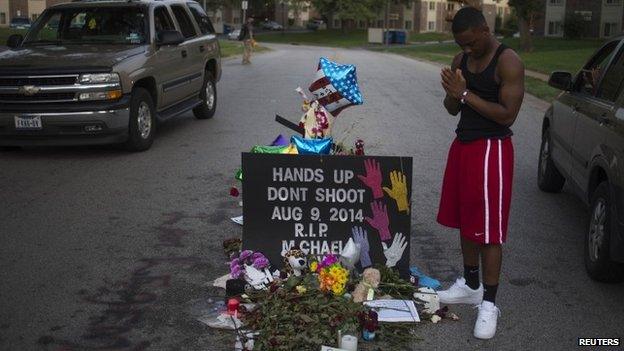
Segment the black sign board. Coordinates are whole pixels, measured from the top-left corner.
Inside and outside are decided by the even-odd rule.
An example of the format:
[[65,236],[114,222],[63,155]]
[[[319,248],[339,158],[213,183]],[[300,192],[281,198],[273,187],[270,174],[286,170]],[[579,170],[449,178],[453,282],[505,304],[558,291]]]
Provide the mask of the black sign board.
[[283,266],[282,253],[293,248],[299,248],[310,255],[321,256],[328,253],[340,254],[350,237],[364,246],[368,243],[371,264],[395,264],[403,275],[409,270],[410,242],[410,223],[412,164],[412,157],[344,156],[291,155],[274,154],[242,153],[243,182],[243,247],[266,255],[273,267],[279,268]]

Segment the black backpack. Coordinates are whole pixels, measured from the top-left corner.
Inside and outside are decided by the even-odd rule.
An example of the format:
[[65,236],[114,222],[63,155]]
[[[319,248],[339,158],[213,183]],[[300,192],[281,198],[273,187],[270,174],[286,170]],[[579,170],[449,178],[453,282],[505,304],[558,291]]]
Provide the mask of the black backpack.
[[238,37],[238,41],[243,41],[244,39],[247,35],[248,30],[247,25],[243,25],[241,29],[240,33]]

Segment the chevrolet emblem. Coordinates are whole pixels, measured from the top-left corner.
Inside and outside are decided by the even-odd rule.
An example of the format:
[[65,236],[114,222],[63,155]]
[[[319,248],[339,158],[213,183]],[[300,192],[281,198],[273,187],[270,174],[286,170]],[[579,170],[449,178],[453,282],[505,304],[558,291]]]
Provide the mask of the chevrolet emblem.
[[19,88],[19,93],[28,96],[32,96],[36,94],[40,91],[40,88],[36,86],[32,85],[24,85]]

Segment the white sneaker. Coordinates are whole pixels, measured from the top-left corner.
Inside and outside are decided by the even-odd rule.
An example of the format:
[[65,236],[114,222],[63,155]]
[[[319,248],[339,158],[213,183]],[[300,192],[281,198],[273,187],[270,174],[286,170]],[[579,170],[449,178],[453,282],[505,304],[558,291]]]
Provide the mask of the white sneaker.
[[458,278],[454,284],[447,290],[439,291],[437,293],[442,304],[466,304],[477,305],[481,303],[483,298],[483,286],[484,285],[480,284],[478,289],[474,290],[467,286],[464,278]]
[[492,302],[488,301],[483,301],[480,305],[476,306],[478,309],[478,314],[474,329],[474,336],[479,339],[489,339],[493,338],[496,332],[497,322],[498,317],[500,314],[500,310]]

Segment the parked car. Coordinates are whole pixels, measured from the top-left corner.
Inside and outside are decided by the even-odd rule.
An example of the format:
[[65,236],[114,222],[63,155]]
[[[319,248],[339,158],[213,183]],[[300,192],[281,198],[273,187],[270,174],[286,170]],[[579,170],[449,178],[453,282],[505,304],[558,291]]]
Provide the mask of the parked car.
[[311,20],[311,21],[307,23],[306,28],[312,30],[324,29],[325,25],[323,20]]
[[157,1],[143,0],[126,1],[76,1],[47,8],[25,37],[13,34],[7,41],[10,50],[0,53],[0,146],[97,144],[112,143],[124,143],[129,150],[139,151],[148,149],[153,143],[156,123],[192,110],[197,119],[211,118],[215,114],[217,103],[217,83],[221,76],[220,50],[213,26],[199,3],[180,0]]
[[283,30],[283,26],[280,24],[274,21],[266,21],[262,23],[261,26],[263,29],[272,30]]
[[31,24],[30,20],[29,18],[15,17],[11,19],[9,26],[9,28],[14,29],[26,29],[30,28]]
[[240,29],[236,29],[234,30],[228,34],[228,39],[231,40],[238,40],[238,39],[240,35],[241,31]]
[[624,280],[624,50],[623,37],[608,42],[596,52],[575,77],[569,72],[552,72],[548,84],[563,91],[554,101],[543,118],[542,139],[538,170],[538,184],[540,189],[547,192],[561,192],[565,182],[589,207],[589,219],[585,234],[584,257],[587,272],[595,281],[616,282]]

